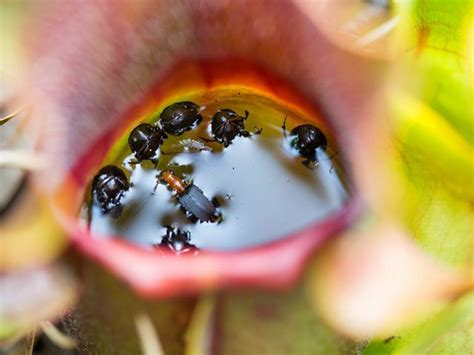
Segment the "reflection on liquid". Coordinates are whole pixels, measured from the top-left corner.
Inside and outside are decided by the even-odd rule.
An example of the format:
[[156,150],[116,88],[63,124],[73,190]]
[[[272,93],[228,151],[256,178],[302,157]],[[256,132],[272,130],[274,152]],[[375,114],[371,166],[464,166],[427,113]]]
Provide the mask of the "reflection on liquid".
[[[333,139],[328,135],[329,144],[327,151],[318,151],[318,166],[312,170],[301,163],[304,159],[298,156],[283,138],[282,129],[283,118],[287,115],[289,128],[302,123],[304,118],[273,101],[241,91],[217,95],[219,100],[197,96],[189,99],[207,107],[202,113],[204,120],[198,128],[179,137],[168,137],[161,149],[168,154],[161,154],[157,169],[150,162],[139,165],[128,164],[134,155],[122,156],[120,161],[129,172],[133,186],[122,201],[125,207],[122,216],[116,220],[101,214],[100,208],[93,205],[91,212],[91,230],[94,235],[118,235],[130,241],[149,247],[160,243],[166,232],[166,225],[173,225],[190,232],[192,244],[201,249],[232,250],[255,246],[279,239],[326,217],[339,210],[349,197],[339,156],[333,154],[338,150]],[[162,169],[170,169],[189,180],[203,191],[206,197],[218,200],[223,219],[221,223],[194,223],[183,213],[172,192],[163,184],[158,184],[156,192],[152,194],[157,182],[156,176]],[[210,137],[209,119],[219,108],[230,108],[242,115],[246,109],[250,114],[245,124],[247,130],[252,131],[256,127],[263,129],[261,134],[235,138],[227,148],[216,142],[206,142],[199,137]]]

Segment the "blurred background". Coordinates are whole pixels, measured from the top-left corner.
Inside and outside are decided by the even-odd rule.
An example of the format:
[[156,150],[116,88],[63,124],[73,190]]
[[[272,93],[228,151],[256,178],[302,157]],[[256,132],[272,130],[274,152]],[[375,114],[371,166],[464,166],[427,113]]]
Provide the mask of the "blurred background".
[[[469,0],[364,1],[360,0],[158,1],[9,1],[0,2],[0,266],[0,352],[7,354],[303,354],[471,354],[474,348],[473,242],[474,122],[474,3]],[[136,270],[147,270],[131,247],[120,249],[108,244],[98,245],[79,234],[68,218],[71,210],[77,212],[76,190],[67,184],[81,185],[81,158],[85,152],[103,149],[95,143],[115,126],[119,126],[124,114],[137,104],[183,60],[207,61],[236,58],[256,65],[287,83],[297,95],[319,105],[329,118],[329,124],[338,142],[360,207],[356,216],[342,232],[334,233],[324,245],[304,252],[303,242],[296,238],[275,253],[275,265],[258,265],[257,280],[268,278],[265,271],[284,263],[280,260],[295,254],[294,262],[268,285],[285,281],[277,291],[255,281],[251,287],[224,275],[212,284],[218,268],[237,268],[230,263],[213,264],[202,278],[193,280],[194,293],[184,292],[172,271],[166,285],[146,285],[163,291],[146,293]],[[207,259],[197,257],[196,266],[203,269]],[[265,260],[264,250],[255,252],[256,260]],[[201,76],[199,66],[189,80]]]

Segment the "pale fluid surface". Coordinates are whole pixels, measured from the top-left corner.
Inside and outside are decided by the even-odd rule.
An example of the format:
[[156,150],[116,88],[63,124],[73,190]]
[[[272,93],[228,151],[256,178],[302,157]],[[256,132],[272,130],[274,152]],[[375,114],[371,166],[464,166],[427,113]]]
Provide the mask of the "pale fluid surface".
[[[215,250],[236,250],[264,244],[276,240],[323,219],[338,211],[348,199],[348,191],[343,181],[339,159],[341,155],[332,156],[337,149],[330,139],[328,152],[318,151],[319,165],[312,171],[302,164],[302,159],[289,149],[288,142],[283,139],[281,126],[284,116],[288,115],[288,130],[301,123],[301,119],[293,120],[291,114],[266,102],[247,104],[248,98],[243,98],[206,103],[206,109],[203,113],[204,119],[199,128],[181,136],[168,138],[161,149],[166,152],[177,150],[177,144],[184,139],[208,136],[210,116],[219,108],[230,108],[243,115],[244,107],[251,113],[245,128],[251,132],[256,125],[264,129],[262,133],[249,138],[237,137],[229,147],[224,149],[218,143],[205,143],[214,150],[193,152],[185,150],[176,154],[162,155],[156,169],[149,164],[130,166],[126,162],[134,156],[125,157],[123,167],[130,171],[130,179],[133,185],[122,201],[125,207],[122,215],[118,220],[102,215],[99,208],[93,204],[91,212],[91,232],[101,237],[118,236],[147,247],[160,243],[167,225],[173,225],[191,232],[191,243],[202,249]],[[192,223],[180,208],[174,195],[165,185],[159,184],[155,192],[156,176],[163,169],[171,169],[192,182],[202,190],[208,199],[217,197],[223,217],[222,223]]]

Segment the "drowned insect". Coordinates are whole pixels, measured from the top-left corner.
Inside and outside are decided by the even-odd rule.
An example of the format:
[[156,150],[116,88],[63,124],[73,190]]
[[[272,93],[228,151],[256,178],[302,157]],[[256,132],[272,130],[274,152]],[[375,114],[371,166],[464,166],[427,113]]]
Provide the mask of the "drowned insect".
[[132,152],[133,152],[138,163],[144,160],[149,160],[156,165],[158,161],[159,149],[162,144],[164,139],[168,137],[163,133],[159,127],[146,123],[142,123],[133,129],[129,135],[128,144]]
[[218,210],[215,201],[213,203],[206,197],[201,189],[192,183],[186,183],[180,178],[175,175],[173,171],[169,170],[164,170],[157,176],[158,180],[163,182],[169,186],[172,190],[176,192],[178,201],[182,208],[184,210],[188,217],[203,222],[219,223],[222,219],[222,215]]
[[[234,111],[230,109],[219,109],[213,116],[211,120],[211,130],[214,140],[204,139],[209,142],[215,141],[224,145],[224,147],[228,147],[237,136],[250,137],[252,134],[245,129],[245,122],[249,116],[249,112],[245,110],[245,117],[239,115]],[[253,134],[261,134],[262,129],[256,128]]]
[[309,168],[312,169],[318,165],[317,152],[318,148],[325,152],[328,143],[326,137],[322,131],[313,125],[307,124],[300,125],[292,129],[288,136],[286,129],[286,123],[287,117],[285,117],[282,127],[284,139],[289,139],[289,143],[292,148],[296,149],[301,156],[305,158],[303,164]]
[[192,153],[207,151],[211,152],[212,148],[200,141],[195,139],[183,139],[178,142],[178,143],[171,146],[169,151],[163,151],[160,153],[167,155],[176,154],[180,153],[184,151]]
[[198,252],[196,246],[190,243],[191,235],[189,231],[182,230],[178,228],[174,228],[170,226],[166,226],[166,234],[162,237],[160,245],[159,243],[154,246],[159,247],[166,247],[176,253],[181,254],[191,252]]
[[202,120],[201,112],[204,108],[190,101],[185,101],[181,102],[178,102],[168,106],[160,113],[159,124],[164,132],[176,136],[183,134],[186,131],[192,130],[200,124]]
[[121,200],[125,193],[130,188],[130,184],[124,172],[116,166],[112,165],[108,165],[100,169],[93,179],[92,188],[92,193],[96,200],[100,206],[102,213],[108,214],[114,218],[117,218],[121,215],[123,208]]

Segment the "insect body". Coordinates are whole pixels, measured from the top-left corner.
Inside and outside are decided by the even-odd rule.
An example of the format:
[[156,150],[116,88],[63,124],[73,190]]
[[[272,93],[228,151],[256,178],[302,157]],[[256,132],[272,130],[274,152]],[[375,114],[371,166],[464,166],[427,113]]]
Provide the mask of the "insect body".
[[188,152],[195,153],[206,151],[212,151],[212,148],[206,145],[202,142],[198,140],[192,139],[183,139],[178,142],[178,143],[171,146],[171,150],[167,151],[163,151],[160,153],[167,155],[180,153],[184,151]]
[[[290,145],[298,151],[300,155],[307,159],[302,163],[312,169],[318,163],[317,156],[317,149],[321,149],[325,151],[327,147],[327,140],[322,131],[313,125],[309,124],[303,124],[292,129],[289,134]],[[286,125],[286,116],[282,126],[284,138],[287,138]]]
[[249,132],[245,130],[245,121],[248,117],[249,113],[245,110],[245,117],[239,116],[235,111],[228,109],[221,109],[216,112],[213,116],[211,122],[211,129],[213,134],[216,141],[222,144],[226,147],[230,145],[233,140],[237,135],[246,137],[251,136]]
[[163,139],[167,137],[160,129],[159,127],[146,123],[142,123],[133,129],[129,136],[128,143],[131,150],[135,155],[136,159],[140,162],[144,160],[150,160],[154,163],[158,161],[159,148],[163,142]]
[[179,136],[185,132],[190,130],[197,126],[202,120],[201,111],[201,107],[194,103],[187,101],[175,103],[165,108],[160,116],[159,123],[165,132],[175,136]]
[[164,170],[158,177],[167,184],[171,189],[175,191],[178,197],[178,202],[186,213],[191,216],[202,222],[219,222],[221,219],[221,215],[214,204],[206,197],[200,188],[193,184],[186,184],[183,180],[176,176],[175,176],[173,172],[169,170]]
[[[245,129],[245,122],[249,116],[249,112],[245,110],[245,117],[240,116],[234,111],[230,109],[219,109],[213,116],[211,120],[211,130],[214,137],[215,141],[224,145],[224,147],[228,147],[232,142],[236,136],[248,137],[252,134]],[[261,129],[256,129],[255,134],[259,134],[261,131]]]
[[101,211],[105,214],[109,214],[114,218],[118,218],[122,211],[123,207],[120,202],[120,201],[125,193],[131,187],[124,172],[116,166],[112,165],[108,165],[99,170],[99,171],[95,176],[93,180],[92,191],[93,195],[101,207]]
[[184,193],[185,190],[187,186],[183,180],[178,177],[174,175],[173,171],[169,170],[165,170],[160,174],[160,178],[166,183],[167,183],[170,188],[180,194]]
[[190,252],[197,251],[197,249],[194,245],[190,243],[191,236],[189,231],[185,231],[180,229],[171,227],[172,226],[167,226],[166,234],[162,238],[161,243],[158,245],[166,247],[179,254]]

